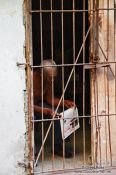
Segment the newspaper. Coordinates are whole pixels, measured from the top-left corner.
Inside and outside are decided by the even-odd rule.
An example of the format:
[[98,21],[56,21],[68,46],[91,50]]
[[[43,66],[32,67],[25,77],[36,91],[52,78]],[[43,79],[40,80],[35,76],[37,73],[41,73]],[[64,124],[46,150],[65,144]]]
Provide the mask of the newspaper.
[[70,108],[64,111],[65,112],[60,113],[61,117],[60,122],[61,125],[62,139],[65,139],[80,127],[78,113],[78,109],[76,108]]

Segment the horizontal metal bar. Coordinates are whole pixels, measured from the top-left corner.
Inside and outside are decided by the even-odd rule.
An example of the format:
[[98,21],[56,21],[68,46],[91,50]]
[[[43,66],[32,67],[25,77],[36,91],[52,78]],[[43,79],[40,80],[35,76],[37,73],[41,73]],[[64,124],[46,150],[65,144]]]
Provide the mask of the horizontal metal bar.
[[85,66],[85,70],[86,69],[88,68],[88,70],[90,65],[92,67],[93,65],[93,67],[97,65],[99,68],[100,64],[102,66],[103,64],[103,68],[105,64],[116,64],[116,61],[107,61],[107,63],[105,62],[100,62],[96,64],[94,63],[78,63],[74,64],[76,63],[72,64],[64,64],[50,65],[46,66],[48,65],[41,66],[43,65],[38,65],[34,66],[29,63],[18,63],[18,61],[16,65],[19,67],[22,66],[30,66],[32,68],[37,68],[52,67],[62,67],[77,66]]
[[69,12],[87,12],[91,10],[31,10],[30,13],[56,13]]
[[100,9],[86,10],[75,10],[77,9],[73,10],[75,9],[71,10],[64,10],[66,9],[60,10],[62,9],[56,10],[31,10],[30,13],[60,13],[65,12],[63,13],[69,12],[67,13],[72,12],[93,12],[101,10],[116,10],[116,8],[98,8]]
[[107,63],[104,64],[100,64],[88,65],[84,65],[84,68],[87,69],[93,69],[98,68],[111,66]]
[[[78,118],[88,118],[99,117],[112,116],[116,116],[116,114],[103,114],[99,115],[100,114],[96,115],[88,115],[75,117],[75,119]],[[47,122],[51,121],[64,120],[62,117],[62,119],[60,118],[54,118],[52,119],[44,119],[36,120],[32,120],[30,121],[36,123],[41,122]],[[64,118],[67,119],[72,119],[70,118]]]
[[34,68],[38,68],[51,67],[64,67],[68,66],[66,67],[73,66],[79,66],[92,65],[103,65],[101,64],[105,65],[103,64],[109,64],[107,63],[111,64],[115,63],[116,65],[116,61],[109,61],[105,62],[100,62],[96,64],[94,63],[78,63],[74,64],[76,63],[72,64],[60,64],[54,65],[50,65],[46,66],[48,65],[42,66],[43,65],[33,66],[30,67]]

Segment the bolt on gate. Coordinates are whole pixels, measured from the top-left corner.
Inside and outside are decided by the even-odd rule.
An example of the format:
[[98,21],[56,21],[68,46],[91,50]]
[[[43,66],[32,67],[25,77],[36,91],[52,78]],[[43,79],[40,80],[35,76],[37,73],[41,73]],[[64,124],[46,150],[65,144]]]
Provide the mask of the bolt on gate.
[[[86,167],[115,167],[116,163],[116,152],[115,150],[116,144],[115,140],[116,134],[116,59],[115,51],[116,53],[116,1],[114,0],[57,0],[25,0],[26,38],[26,66],[28,102],[28,117],[27,121],[28,139],[28,158],[30,163],[29,170],[35,174],[50,173],[61,173],[70,171],[75,172]],[[61,148],[56,152],[56,136],[61,137],[59,128],[61,120],[66,122],[69,118],[64,119],[65,110],[67,110],[66,105],[66,100],[73,102],[78,110],[79,128],[73,131],[67,139],[61,138]],[[45,109],[51,109],[53,113],[45,116]],[[74,116],[73,127],[75,128],[77,123],[76,118]],[[62,112],[62,118],[61,118],[55,114],[61,112]],[[71,153],[70,158],[65,155],[70,151]],[[47,90],[50,93],[49,98],[46,94]],[[64,137],[65,129],[63,124],[63,135]],[[48,64],[47,60],[51,60],[51,64]],[[54,69],[57,73],[54,78]],[[48,69],[52,71],[50,75]],[[62,154],[59,156],[59,151]]]

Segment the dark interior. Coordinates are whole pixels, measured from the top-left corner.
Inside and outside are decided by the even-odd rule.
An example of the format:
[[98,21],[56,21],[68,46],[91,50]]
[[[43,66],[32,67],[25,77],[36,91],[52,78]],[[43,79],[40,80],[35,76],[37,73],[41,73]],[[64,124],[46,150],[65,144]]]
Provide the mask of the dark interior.
[[[64,31],[63,29],[64,35],[64,64],[69,64],[74,62],[73,59],[73,20],[72,13],[68,12],[70,13],[64,13]],[[58,13],[53,13],[53,59],[55,60],[56,64],[62,64],[62,40],[61,13],[57,12]],[[33,47],[33,65],[39,65],[41,61],[41,42],[40,21],[40,13],[33,13],[32,17]],[[43,59],[46,59],[51,58],[51,26],[50,13],[43,13],[42,16],[42,27],[43,49]],[[83,67],[81,66],[77,66],[76,69],[76,93],[76,103],[78,107],[79,111],[79,115],[83,115],[83,98],[82,100],[83,94]],[[75,16],[75,57],[77,57],[80,48],[83,42],[83,13],[81,12],[77,12]],[[90,71],[86,70],[85,75],[85,103],[86,101],[85,107],[85,111],[86,115],[90,115],[90,103],[89,72]],[[58,68],[58,76],[55,85],[55,86],[59,88],[55,88],[55,92],[58,97],[62,94],[62,81],[61,68]],[[70,81],[65,94],[65,98],[72,99],[73,99],[73,81]],[[88,38],[85,44],[85,55],[84,55],[86,64],[88,61],[89,63],[89,40]],[[68,67],[70,66],[64,68],[64,79],[65,83],[66,83],[69,76],[71,69],[72,71],[72,66]],[[72,8],[72,1],[70,0],[65,0],[63,1],[63,5],[65,10],[71,10]],[[42,0],[42,9],[45,10],[50,10],[50,0]],[[61,8],[61,0],[54,0],[53,3],[53,9],[56,10],[60,10]],[[37,1],[32,1],[32,10],[39,10],[40,8],[40,0],[35,0]],[[82,10],[83,8],[83,1],[75,1],[75,9]],[[89,13],[85,12],[85,32],[87,31],[88,27],[88,14]],[[81,51],[81,54],[79,58],[78,63],[83,63],[83,54]],[[86,0],[85,5],[86,5],[86,9],[88,9],[88,1]]]

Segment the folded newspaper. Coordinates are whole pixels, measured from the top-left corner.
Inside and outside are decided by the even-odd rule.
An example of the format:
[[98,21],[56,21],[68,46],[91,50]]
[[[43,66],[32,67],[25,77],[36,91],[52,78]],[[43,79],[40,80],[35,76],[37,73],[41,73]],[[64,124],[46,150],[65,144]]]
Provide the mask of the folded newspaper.
[[64,111],[65,112],[60,113],[61,117],[60,122],[61,125],[62,139],[65,139],[80,127],[79,121],[78,110],[77,108],[70,108]]

